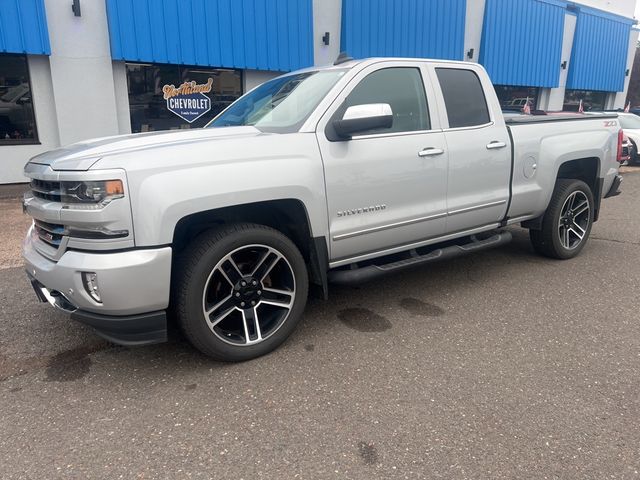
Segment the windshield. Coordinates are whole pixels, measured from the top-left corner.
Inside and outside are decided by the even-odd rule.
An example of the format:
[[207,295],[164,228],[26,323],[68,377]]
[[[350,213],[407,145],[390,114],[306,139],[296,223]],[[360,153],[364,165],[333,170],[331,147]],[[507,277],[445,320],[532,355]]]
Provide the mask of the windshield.
[[619,117],[620,123],[623,129],[640,129],[640,117],[633,115],[620,115]]
[[282,133],[296,132],[328,92],[344,74],[347,70],[327,70],[307,72],[279,77],[267,82],[240,98],[227,109],[209,123],[206,127],[247,126],[253,126],[263,131]]

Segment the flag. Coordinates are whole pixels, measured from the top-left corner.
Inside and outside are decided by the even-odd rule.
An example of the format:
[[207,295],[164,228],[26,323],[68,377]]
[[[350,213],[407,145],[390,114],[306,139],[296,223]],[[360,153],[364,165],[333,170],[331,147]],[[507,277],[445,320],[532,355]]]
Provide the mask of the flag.
[[578,112],[579,113],[584,113],[583,102],[582,98],[579,103]]
[[630,109],[630,101],[629,101],[624,109],[624,111],[625,113],[629,113]]
[[529,97],[527,97],[526,100],[525,104],[523,107],[522,112],[527,115],[530,115],[531,113],[531,109],[529,105]]

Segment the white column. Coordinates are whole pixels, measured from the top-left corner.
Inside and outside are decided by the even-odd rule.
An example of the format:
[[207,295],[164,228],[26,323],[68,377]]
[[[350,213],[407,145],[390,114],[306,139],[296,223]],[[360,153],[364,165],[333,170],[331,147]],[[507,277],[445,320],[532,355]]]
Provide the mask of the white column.
[[[313,0],[313,37],[314,59],[314,65],[318,66],[329,65],[333,63],[340,54],[342,2],[341,0]],[[322,38],[327,31],[329,34],[329,45],[324,44]]]
[[131,123],[130,108],[128,94],[128,87],[126,65],[125,61],[113,61],[112,64],[113,70],[114,88],[116,105],[118,129],[120,134],[131,134]]
[[629,71],[629,75],[625,77],[624,88],[623,92],[616,92],[610,95],[611,109],[625,108],[627,94],[632,70],[634,62],[636,47],[640,31],[634,28],[632,28],[629,40],[628,53],[626,64],[626,67]]
[[[479,59],[483,25],[485,5],[485,0],[471,0],[466,2],[465,28],[464,45],[464,53],[463,60],[477,63]],[[473,48],[473,55],[471,58],[467,55]]]
[[562,65],[566,60],[566,68],[560,68],[558,88],[542,89],[539,102],[537,107],[543,110],[553,111],[562,110],[564,101],[567,78],[570,66],[570,62],[577,17],[571,14],[565,14],[561,60]]
[[58,0],[45,0],[51,47],[50,65],[54,100],[55,101],[60,141],[62,145],[93,137],[116,135],[120,133],[119,119],[117,110],[114,80],[114,71],[111,58],[106,9],[106,2],[102,0],[82,0],[82,17],[75,17],[70,7],[70,2],[62,2]]

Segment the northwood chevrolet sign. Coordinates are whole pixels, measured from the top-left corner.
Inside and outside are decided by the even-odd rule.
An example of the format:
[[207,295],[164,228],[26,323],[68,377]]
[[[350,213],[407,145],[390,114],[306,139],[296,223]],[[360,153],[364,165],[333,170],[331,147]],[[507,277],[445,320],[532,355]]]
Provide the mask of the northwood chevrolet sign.
[[206,84],[198,84],[194,81],[186,81],[177,88],[173,85],[164,85],[163,90],[163,97],[167,103],[167,109],[189,123],[193,122],[209,111],[211,108],[211,99],[205,94],[211,92],[212,88],[213,79],[209,78]]

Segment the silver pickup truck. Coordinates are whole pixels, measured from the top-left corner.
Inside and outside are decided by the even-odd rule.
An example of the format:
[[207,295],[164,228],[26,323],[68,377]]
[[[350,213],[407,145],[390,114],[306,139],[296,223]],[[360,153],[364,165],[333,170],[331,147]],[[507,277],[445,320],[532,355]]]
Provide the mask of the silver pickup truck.
[[23,250],[27,273],[40,299],[68,312],[113,342],[132,345],[165,341],[169,325],[177,324],[196,348],[217,359],[237,362],[272,351],[290,335],[303,315],[310,283],[326,298],[329,283],[360,283],[380,275],[503,244],[511,238],[507,225],[519,224],[529,229],[533,246],[540,254],[564,260],[576,256],[584,247],[603,198],[618,194],[622,133],[616,116],[503,116],[489,77],[479,64],[433,60],[384,58],[340,61],[333,66],[296,71],[267,82],[244,95],[202,129],[146,133],[89,140],[37,156],[24,167],[32,185],[23,206],[33,220]]

